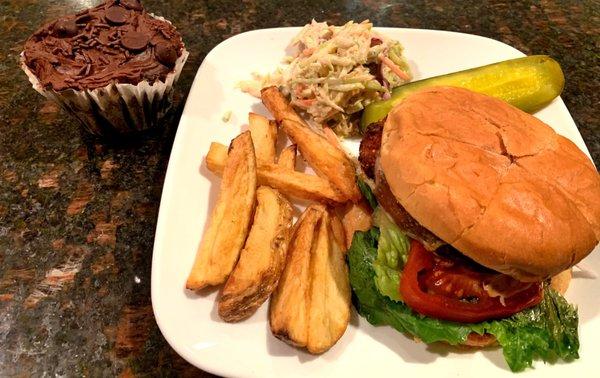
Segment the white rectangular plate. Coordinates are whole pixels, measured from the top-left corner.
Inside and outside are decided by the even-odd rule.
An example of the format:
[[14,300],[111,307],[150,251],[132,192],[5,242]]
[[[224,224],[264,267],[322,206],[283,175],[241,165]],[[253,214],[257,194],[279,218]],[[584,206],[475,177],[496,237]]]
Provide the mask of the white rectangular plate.
[[[482,377],[512,376],[499,349],[473,352],[417,343],[389,327],[374,327],[355,313],[345,334],[331,350],[320,356],[314,356],[285,344],[272,336],[267,325],[267,303],[249,319],[238,324],[226,324],[218,318],[215,304],[216,290],[198,295],[186,291],[184,285],[219,187],[218,180],[207,170],[203,161],[211,141],[218,141],[226,144],[246,126],[249,110],[268,115],[260,101],[236,89],[236,82],[250,78],[252,72],[266,73],[275,69],[285,54],[286,46],[300,28],[279,28],[254,31],[238,35],[221,43],[208,54],[198,71],[183,112],[173,147],[163,190],[154,247],[152,267],[152,302],[157,322],[164,336],[172,347],[189,362],[206,371],[227,376],[265,377],[270,376],[387,376],[424,377],[443,376]],[[497,41],[477,36],[451,32],[392,28],[377,28],[381,32],[402,42],[416,80],[522,56],[516,49]],[[566,298],[579,306],[580,322],[581,359],[569,364],[546,365],[540,362],[520,376],[553,377],[584,375],[598,368],[597,351],[600,346],[600,321],[598,301],[600,294],[600,280],[582,277],[584,272],[577,271]],[[560,98],[535,115],[574,142],[589,155],[582,139],[564,104]],[[594,253],[583,262],[589,270],[600,270],[600,254]],[[229,122],[223,122],[222,115],[229,111],[233,112]],[[356,143],[347,145],[356,152]]]

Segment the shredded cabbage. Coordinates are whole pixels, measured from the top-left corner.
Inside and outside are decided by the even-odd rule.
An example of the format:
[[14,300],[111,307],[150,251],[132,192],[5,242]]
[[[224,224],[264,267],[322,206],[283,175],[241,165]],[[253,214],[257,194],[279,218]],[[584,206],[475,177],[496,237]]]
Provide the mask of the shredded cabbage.
[[408,66],[402,55],[403,48],[399,42],[388,38],[374,31],[371,23],[367,21],[356,23],[351,21],[342,26],[335,26],[313,20],[310,24],[304,26],[297,36],[291,41],[291,47],[295,48],[295,53],[284,61],[288,64],[268,75],[253,74],[253,80],[239,83],[242,90],[259,97],[261,88],[272,85],[279,86],[283,93],[289,97],[292,105],[306,114],[311,121],[321,127],[325,126],[332,127],[336,134],[345,136],[358,133],[357,123],[359,112],[371,102],[389,97],[391,89],[407,82],[411,78]]

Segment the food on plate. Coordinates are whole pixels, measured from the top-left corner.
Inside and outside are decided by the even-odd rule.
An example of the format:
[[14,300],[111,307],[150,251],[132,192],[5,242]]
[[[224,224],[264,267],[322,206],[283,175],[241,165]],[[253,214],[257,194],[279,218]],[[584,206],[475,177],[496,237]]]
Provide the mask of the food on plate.
[[[600,178],[590,159],[571,142],[534,117],[500,100],[461,88],[434,87],[422,90],[407,97],[390,112],[381,132],[380,144],[372,171],[378,205],[373,216],[375,227],[365,232],[356,232],[349,252],[350,278],[360,313],[374,324],[386,324],[428,343],[440,341],[455,345],[483,346],[495,341],[502,347],[506,361],[513,371],[523,370],[538,358],[551,362],[560,359],[568,361],[578,357],[578,311],[548,284],[555,275],[553,287],[563,290],[568,286],[569,269],[590,253],[600,238]],[[368,140],[373,148],[376,137]]]
[[484,66],[412,82],[401,86],[394,89],[390,99],[374,102],[368,105],[363,112],[359,129],[364,132],[367,126],[384,118],[392,108],[409,95],[425,88],[436,86],[447,86],[460,87],[501,99],[526,112],[535,112],[548,104],[561,93],[564,85],[564,77],[559,64],[549,56],[539,55],[508,60]]
[[[278,189],[281,193],[295,198],[311,200],[324,203],[333,204],[345,202],[345,198],[327,180],[317,176],[291,170],[289,167],[277,164],[271,164],[257,167],[257,179],[259,185],[266,185]],[[208,169],[216,174],[221,175],[224,169],[227,157],[227,146],[219,143],[213,142],[206,156],[206,161]]]
[[334,239],[342,250],[345,255],[345,253],[350,244],[347,244],[346,236],[346,232],[342,221],[338,215],[334,211],[330,211],[329,213],[331,229],[332,234]]
[[319,127],[327,126],[333,128],[337,134],[346,136],[356,134],[360,111],[371,102],[389,97],[391,89],[409,81],[411,77],[409,68],[402,54],[402,44],[375,31],[369,21],[358,23],[351,21],[342,26],[335,26],[313,20],[310,24],[306,25],[292,41],[290,46],[296,51],[288,59],[288,65],[269,75],[261,76],[255,74],[255,80],[241,82],[241,89],[258,97],[262,88],[274,85],[279,87],[295,109],[301,111]]
[[36,91],[57,103],[76,118],[90,133],[98,135],[110,135],[120,133],[129,133],[156,126],[170,108],[174,84],[177,80],[188,55],[180,34],[171,23],[146,11],[138,0],[125,1],[109,0],[99,5],[68,16],[64,16],[41,27],[27,40],[21,58],[21,66]]
[[295,170],[296,163],[297,149],[297,145],[289,145],[282,150],[279,156],[277,163],[280,167],[288,169],[291,171]]
[[249,113],[249,130],[251,134],[255,149],[257,165],[259,166],[271,164],[275,163],[277,135],[277,127],[275,123],[269,121],[266,117],[253,113]]
[[247,235],[255,204],[257,180],[256,175],[256,160],[251,135],[248,131],[241,134],[232,141],[223,171],[221,186],[217,201],[210,217],[209,222],[197,252],[195,261],[186,283],[186,288],[196,290],[224,283],[236,264]]
[[[378,206],[378,202],[385,207],[387,212],[391,214],[394,220],[402,229],[405,234],[412,238],[417,238],[430,250],[434,250],[444,244],[437,236],[417,222],[413,218],[403,207],[397,205],[397,201],[391,192],[388,186],[381,184],[376,186],[373,193],[366,182],[361,180],[359,186],[365,197],[373,210]],[[362,171],[368,178],[375,179],[376,162],[378,161],[384,123],[384,119],[369,126],[361,141],[359,149],[359,160]]]
[[322,130],[323,134],[328,141],[334,146],[341,150],[343,149],[341,143],[339,139],[335,133],[331,128],[325,128],[323,129]]
[[339,191],[335,190],[333,186],[326,180],[317,176],[290,170],[286,167],[275,165],[261,167],[259,171],[259,181],[278,189],[285,194],[295,198],[311,200],[327,204],[334,204],[343,202],[347,199],[340,195]]
[[269,320],[270,328],[274,336],[296,346],[305,347],[308,342],[308,314],[310,302],[310,272],[311,252],[319,222],[326,209],[320,205],[311,205],[305,210],[296,223],[294,232],[288,248],[286,264],[277,288],[271,298],[269,310]]
[[311,353],[323,353],[336,343],[346,330],[350,316],[350,289],[347,268],[344,255],[344,248],[332,229],[332,216],[323,205],[312,205],[307,208],[298,221],[288,252],[287,262],[278,287],[272,296],[269,312],[269,320],[272,333],[277,337],[295,346],[304,347]]
[[293,209],[289,201],[276,190],[265,186],[260,186],[256,192],[256,208],[252,225],[243,249],[233,271],[229,276],[224,286],[218,302],[218,314],[224,320],[230,322],[240,321],[252,315],[268,298],[277,286],[282,271],[285,265],[288,244],[291,234]]
[[345,250],[344,241],[337,238],[332,228],[334,223],[329,221],[335,217],[325,212],[317,229],[315,238],[311,252],[310,271],[310,286],[309,290],[310,300],[308,311],[308,335],[306,347],[310,353],[318,354],[326,351],[332,347],[344,333],[349,323],[350,315],[351,294],[347,268],[345,260]]
[[[223,189],[194,265],[197,288],[226,282],[218,302],[218,314],[227,322],[236,322],[251,316],[270,295],[269,324],[273,336],[316,355],[327,351],[340,339],[349,324],[352,289],[357,309],[373,325],[387,325],[426,343],[441,342],[478,348],[498,343],[511,370],[522,371],[538,359],[551,362],[578,358],[578,313],[562,296],[571,281],[571,267],[590,253],[600,238],[600,178],[592,163],[574,144],[525,111],[534,111],[551,102],[561,91],[565,80],[558,64],[546,55],[520,58],[406,84],[410,77],[398,43],[375,34],[368,23],[349,23],[339,28],[316,22],[306,26],[292,44],[299,47],[287,70],[262,78],[258,86],[244,88],[257,94],[276,120],[249,113],[249,131],[236,139],[230,152],[224,144],[212,143],[205,160],[210,171],[223,176]],[[243,136],[251,154],[238,153],[238,161],[253,157],[253,180],[225,186],[236,151],[235,142]],[[344,150],[338,136],[352,135],[362,112],[363,137],[359,150],[360,170]],[[292,227],[292,205],[283,196],[312,201]],[[249,211],[245,223],[225,226],[225,214],[238,214],[242,209]],[[295,171],[297,151],[317,175]],[[249,227],[254,198],[249,202],[250,186],[257,187],[257,204],[253,224]],[[293,144],[276,153],[279,129]],[[236,241],[225,248],[220,238]]]
[[[405,222],[394,215],[400,207],[420,225],[436,235],[440,239],[460,249],[470,258],[477,256],[480,262],[523,280],[534,281],[554,275],[586,256],[597,243],[600,226],[600,203],[594,200],[600,192],[597,172],[589,159],[571,142],[537,119],[499,100],[459,88],[438,87],[421,91],[402,102],[390,115],[383,129],[378,168],[375,173],[377,199],[399,225]],[[511,234],[511,243],[491,248],[498,240],[486,242],[479,240],[486,229],[495,229],[494,235],[485,236],[486,240],[495,238],[499,231]],[[414,215],[418,211],[434,214],[448,213],[449,206],[456,211],[426,221]],[[534,243],[528,249],[531,255],[523,255],[522,246]],[[527,232],[520,234],[514,229],[518,224]],[[526,205],[534,207],[535,213],[522,213],[529,209]],[[504,264],[495,263],[498,258],[503,258]],[[414,238],[424,241],[415,231]],[[517,239],[524,244],[515,246]],[[529,240],[534,235],[539,239]],[[515,220],[506,223],[513,216]]]
[[205,159],[207,167],[210,171],[216,174],[222,176],[223,172],[227,159],[228,151],[228,147],[223,144],[216,142],[212,142],[206,155]]
[[[325,178],[295,171],[296,145],[287,146],[276,156],[277,127],[275,122],[257,114],[249,113],[249,129],[233,140],[230,148],[218,143],[212,143],[206,158],[208,169],[223,176],[221,191],[186,285],[189,289],[199,289],[226,281],[218,301],[218,315],[227,322],[235,322],[248,318],[272,295],[269,316],[273,334],[295,345],[305,347],[310,353],[322,353],[336,343],[346,329],[350,315],[350,286],[345,258],[346,236],[341,220],[321,204],[310,204],[292,229],[293,206],[282,194],[328,203],[337,204],[347,201]],[[340,152],[330,141],[323,139],[327,148]],[[300,140],[306,139],[300,130]],[[252,211],[255,215],[250,226]]]
[[292,108],[278,89],[274,87],[268,87],[261,90],[262,101],[275,118],[289,138],[296,144],[302,155],[319,176],[327,179],[339,193],[344,201],[357,202],[361,196],[355,181],[355,170],[354,165],[345,152],[322,135],[313,130]]

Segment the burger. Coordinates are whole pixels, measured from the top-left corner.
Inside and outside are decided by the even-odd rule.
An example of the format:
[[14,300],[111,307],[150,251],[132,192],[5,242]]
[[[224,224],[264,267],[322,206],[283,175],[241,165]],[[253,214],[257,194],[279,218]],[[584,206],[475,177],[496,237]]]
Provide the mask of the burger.
[[568,361],[578,358],[578,311],[562,297],[571,277],[570,269],[592,251],[600,239],[600,178],[594,165],[576,145],[536,118],[500,100],[459,88],[435,87],[415,93],[396,106],[384,120],[369,127],[361,143],[359,159],[363,176],[358,182],[373,210],[374,228],[355,233],[348,255],[354,299],[360,314],[374,325],[385,324],[426,343],[442,342],[480,348],[496,343],[501,346],[508,365],[514,372],[526,369],[536,358],[551,362],[561,359]]

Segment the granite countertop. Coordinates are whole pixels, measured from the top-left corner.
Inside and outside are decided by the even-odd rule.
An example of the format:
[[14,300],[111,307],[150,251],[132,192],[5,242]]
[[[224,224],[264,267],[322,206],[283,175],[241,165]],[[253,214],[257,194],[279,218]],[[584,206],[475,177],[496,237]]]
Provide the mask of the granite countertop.
[[339,24],[351,19],[370,19],[375,25],[449,30],[478,34],[505,42],[528,54],[548,54],[560,62],[567,78],[563,97],[597,165],[600,161],[600,130],[597,110],[600,103],[600,72],[598,54],[600,27],[597,1],[422,1],[295,1],[289,3],[253,0],[235,1],[143,0],[147,9],[172,21],[179,28],[191,54],[178,85],[174,109],[164,126],[133,141],[107,145],[80,132],[76,122],[33,90],[17,63],[25,39],[44,22],[97,3],[97,0],[5,0],[0,3],[0,369],[1,375],[16,376],[90,376],[205,375],[185,362],[167,344],[154,321],[150,299],[150,274],[153,238],[164,176],[181,109],[196,71],[205,55],[217,44],[230,36],[252,29],[305,24],[313,18]]

